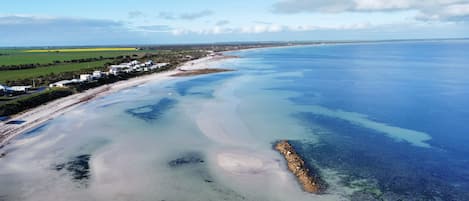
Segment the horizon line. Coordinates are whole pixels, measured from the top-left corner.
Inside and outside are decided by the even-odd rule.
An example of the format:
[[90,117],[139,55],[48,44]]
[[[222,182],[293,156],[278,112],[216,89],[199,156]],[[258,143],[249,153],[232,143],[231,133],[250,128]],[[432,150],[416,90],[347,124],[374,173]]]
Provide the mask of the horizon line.
[[392,39],[370,40],[323,40],[292,40],[256,41],[237,41],[215,42],[188,43],[171,43],[163,44],[165,43],[158,44],[154,43],[142,44],[144,43],[136,44],[113,44],[91,45],[53,45],[49,46],[45,45],[19,46],[0,46],[0,49],[16,49],[39,48],[62,48],[66,47],[68,48],[99,47],[157,47],[186,46],[198,46],[221,45],[243,45],[266,44],[274,44],[291,43],[298,44],[305,43],[303,44],[326,43],[362,43],[385,42],[395,42],[418,41],[441,41],[464,40],[469,40],[469,37],[465,38],[420,38],[398,39]]

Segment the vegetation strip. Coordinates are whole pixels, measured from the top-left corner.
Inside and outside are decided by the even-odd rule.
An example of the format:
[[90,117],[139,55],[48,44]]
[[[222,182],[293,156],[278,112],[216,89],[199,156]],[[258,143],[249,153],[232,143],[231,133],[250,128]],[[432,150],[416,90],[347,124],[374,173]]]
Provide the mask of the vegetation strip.
[[52,89],[29,96],[24,97],[14,100],[8,102],[4,104],[0,105],[0,116],[7,116],[15,114],[38,106],[57,99],[71,95],[75,92],[69,89],[62,89],[56,88],[58,89]]
[[35,53],[54,52],[87,52],[106,51],[134,51],[139,50],[136,48],[72,48],[68,49],[46,49],[28,50],[24,51],[24,52]]
[[319,194],[325,191],[326,186],[323,182],[318,175],[311,171],[306,165],[304,161],[297,153],[291,144],[287,140],[282,140],[275,144],[275,149],[283,155],[287,162],[287,165],[290,171],[297,177],[298,181],[302,184],[303,188],[306,192]]

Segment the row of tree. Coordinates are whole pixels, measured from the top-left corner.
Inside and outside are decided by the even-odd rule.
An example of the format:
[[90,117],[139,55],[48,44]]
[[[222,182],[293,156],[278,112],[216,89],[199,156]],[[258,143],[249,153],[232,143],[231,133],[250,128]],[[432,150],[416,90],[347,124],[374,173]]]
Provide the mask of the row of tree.
[[73,94],[73,91],[70,89],[51,89],[29,96],[22,97],[5,103],[0,105],[0,116],[9,116],[38,106],[53,100]]

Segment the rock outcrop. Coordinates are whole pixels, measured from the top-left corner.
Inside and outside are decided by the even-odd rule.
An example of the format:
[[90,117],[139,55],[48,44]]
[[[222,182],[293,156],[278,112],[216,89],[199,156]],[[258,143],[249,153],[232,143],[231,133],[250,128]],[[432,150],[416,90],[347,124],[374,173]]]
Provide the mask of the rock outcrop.
[[279,142],[275,145],[275,149],[283,155],[287,162],[288,169],[296,176],[299,182],[303,187],[306,192],[319,194],[325,191],[326,186],[322,180],[320,179],[319,175],[313,172],[307,166],[304,161],[297,153],[291,144],[288,141],[284,140]]

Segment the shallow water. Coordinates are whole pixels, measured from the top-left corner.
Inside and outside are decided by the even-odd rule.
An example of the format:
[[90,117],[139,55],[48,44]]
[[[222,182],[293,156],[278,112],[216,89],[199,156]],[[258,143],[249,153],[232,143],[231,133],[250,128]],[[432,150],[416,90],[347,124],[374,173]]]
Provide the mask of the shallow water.
[[[238,71],[150,83],[125,90],[91,102],[17,138],[0,152],[6,152],[6,156],[0,159],[0,200],[283,200],[469,200],[468,141],[469,121],[469,81],[467,77],[469,59],[465,55],[469,48],[467,40],[446,42],[422,42],[313,46],[251,50],[232,53],[243,58],[225,61],[217,67],[232,68]],[[272,150],[272,143],[280,139],[289,139],[310,164],[317,169],[330,186],[325,195],[313,195],[302,192],[294,177],[287,171],[282,157]]]

